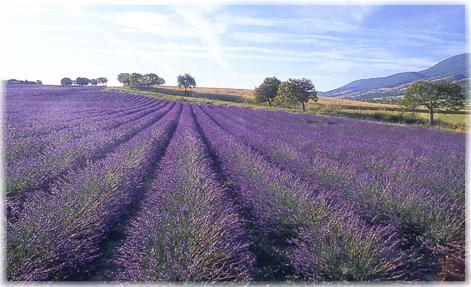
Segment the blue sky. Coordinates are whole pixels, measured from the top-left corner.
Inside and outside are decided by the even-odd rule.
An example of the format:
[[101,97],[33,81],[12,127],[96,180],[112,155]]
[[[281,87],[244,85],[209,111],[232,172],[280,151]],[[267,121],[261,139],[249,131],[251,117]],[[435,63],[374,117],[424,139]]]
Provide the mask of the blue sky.
[[0,77],[39,80],[49,84],[58,84],[63,76],[108,77],[110,84],[117,84],[116,75],[121,72],[157,73],[171,85],[176,84],[176,76],[181,73],[191,73],[199,86],[253,88],[267,76],[275,76],[282,80],[299,77],[309,77],[320,91],[333,89],[356,79],[389,75],[393,73],[425,69],[443,59],[466,51],[465,7],[459,5],[437,6],[342,6],[300,5],[164,6],[52,6],[9,6],[7,11],[6,40],[6,57]]

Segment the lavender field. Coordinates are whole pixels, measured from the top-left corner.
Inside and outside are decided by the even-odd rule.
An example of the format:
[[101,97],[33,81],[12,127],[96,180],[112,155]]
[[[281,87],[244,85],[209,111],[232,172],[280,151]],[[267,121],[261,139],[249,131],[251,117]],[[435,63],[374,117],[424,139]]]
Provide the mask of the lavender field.
[[465,204],[465,134],[448,132],[416,126],[400,126],[352,119],[204,104],[163,101],[148,97],[94,87],[76,87],[9,85],[5,96],[4,145],[6,196],[6,274],[9,281],[83,280],[138,281],[205,281],[335,281],[464,280]]

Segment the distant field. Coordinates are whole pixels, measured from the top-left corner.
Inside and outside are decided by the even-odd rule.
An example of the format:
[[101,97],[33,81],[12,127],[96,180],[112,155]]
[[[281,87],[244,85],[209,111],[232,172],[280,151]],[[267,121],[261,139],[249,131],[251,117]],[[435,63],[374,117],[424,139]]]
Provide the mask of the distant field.
[[[320,97],[317,102],[309,102],[306,106],[308,112],[320,114],[343,116],[373,120],[403,124],[417,124],[428,126],[428,113],[423,109],[416,112],[408,112],[403,110],[401,106],[394,104],[375,103],[345,99],[339,99]],[[175,99],[184,99],[190,101],[199,101],[218,104],[227,104],[259,108],[268,108],[268,104],[255,104],[253,101],[253,90],[247,89],[216,88],[204,87],[198,87],[191,89],[191,93],[185,95],[183,90],[174,86],[155,87],[151,92],[160,93],[153,95],[159,97],[166,97],[170,100]],[[468,117],[464,110],[458,113],[436,113],[436,128],[464,132],[467,128],[467,121]],[[294,106],[285,106],[284,110],[298,112],[301,108],[299,104]]]
[[220,100],[232,102],[245,103],[249,103],[253,101],[253,90],[245,89],[218,88],[200,87],[196,87],[188,90],[186,95],[184,90],[174,86],[156,86],[147,90],[161,93],[180,96],[190,96],[196,98],[202,98],[216,100]]
[[316,103],[316,104],[328,106],[336,106],[345,108],[352,107],[366,109],[394,109],[401,108],[397,105],[389,104],[376,103],[372,103],[363,101],[358,101],[346,99],[339,99],[333,98],[319,97],[319,99]]
[[[191,91],[195,93],[206,94],[218,94],[227,95],[245,98],[253,98],[254,92],[253,90],[249,89],[245,89],[225,88],[203,87],[196,87],[191,89]],[[177,91],[182,93],[185,91],[184,90],[176,86],[160,86],[160,88],[172,91]]]

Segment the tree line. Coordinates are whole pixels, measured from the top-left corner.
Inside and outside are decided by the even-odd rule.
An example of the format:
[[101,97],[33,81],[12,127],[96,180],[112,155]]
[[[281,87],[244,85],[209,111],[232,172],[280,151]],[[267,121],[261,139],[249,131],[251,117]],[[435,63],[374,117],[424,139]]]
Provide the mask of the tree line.
[[255,102],[258,103],[268,102],[269,106],[275,105],[278,106],[289,103],[301,103],[302,105],[303,111],[305,111],[305,105],[309,100],[318,101],[317,94],[314,85],[311,80],[305,78],[299,79],[289,79],[286,81],[282,82],[275,77],[267,77],[259,86],[255,88]]
[[[465,106],[466,100],[466,96],[461,86],[455,83],[439,82],[433,83],[425,81],[417,81],[410,85],[407,90],[406,94],[399,104],[408,109],[414,110],[419,107],[425,107],[429,113],[429,124],[434,125],[434,113],[437,111],[456,111],[460,110]],[[287,103],[301,103],[304,112],[305,110],[305,105],[309,100],[318,101],[317,94],[314,84],[308,79],[292,79],[282,82],[275,77],[267,77],[259,86],[255,88],[255,102],[258,103],[268,102],[270,107],[273,105],[280,106]]]
[[155,85],[161,85],[165,84],[165,80],[154,73],[150,73],[142,75],[143,74],[137,73],[120,73],[117,78],[119,82],[123,84],[125,86],[136,88],[149,87]]
[[84,77],[78,77],[74,80],[71,79],[67,77],[61,79],[61,85],[64,86],[78,85],[79,86],[86,86],[90,85],[94,86],[101,85],[106,85],[107,81],[109,80],[105,77],[100,77],[95,79],[91,79]]
[[[117,77],[118,81],[126,87],[126,86],[134,88],[142,88],[147,87],[164,85],[166,80],[153,73],[145,74],[143,75],[139,73],[120,73]],[[184,88],[186,93],[188,88],[193,88],[197,85],[194,77],[187,73],[182,75],[178,75],[177,78],[178,87]]]
[[24,79],[26,80],[9,79],[8,81],[7,79],[7,84],[35,84],[42,85],[42,81],[41,80],[31,81]]

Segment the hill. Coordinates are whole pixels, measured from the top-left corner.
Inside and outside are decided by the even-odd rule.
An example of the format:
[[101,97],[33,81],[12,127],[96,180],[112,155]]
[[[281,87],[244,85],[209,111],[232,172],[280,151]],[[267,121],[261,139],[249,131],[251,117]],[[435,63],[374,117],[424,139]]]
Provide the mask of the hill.
[[357,80],[349,83],[339,88],[326,92],[321,92],[318,94],[325,97],[346,98],[361,100],[389,97],[394,97],[403,95],[408,86],[415,81],[419,80],[436,81],[441,81],[454,82],[466,86],[469,79],[469,70],[467,66],[469,54],[465,53],[448,58],[425,70],[414,72],[408,72],[398,73],[390,76]]

